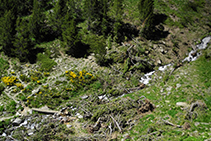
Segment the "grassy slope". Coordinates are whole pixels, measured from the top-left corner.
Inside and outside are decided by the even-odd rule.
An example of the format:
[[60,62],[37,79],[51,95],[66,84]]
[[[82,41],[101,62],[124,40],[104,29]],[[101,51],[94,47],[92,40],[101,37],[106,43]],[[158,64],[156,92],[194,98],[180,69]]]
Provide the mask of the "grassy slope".
[[[211,79],[211,67],[210,69],[211,63],[210,58],[205,58],[205,54],[196,61],[186,65],[180,68],[173,74],[168,82],[164,84],[162,79],[152,82],[152,86],[145,89],[129,95],[129,97],[133,98],[144,95],[144,96],[152,101],[157,107],[155,111],[146,116],[140,116],[138,123],[128,134],[135,140],[139,140],[149,138],[153,139],[160,138],[160,140],[202,140],[207,139],[210,135],[210,131],[211,127],[210,123],[211,113],[210,109],[211,97],[210,89]],[[190,105],[197,101],[202,101],[206,103],[207,109],[200,108],[195,110],[195,114],[197,114],[197,118],[195,115],[191,118],[187,116],[188,110],[182,110],[182,107],[175,106],[177,102],[185,102]],[[173,124],[182,126],[186,123],[190,124],[190,128],[187,129],[174,127],[165,124],[162,120],[167,120]],[[209,48],[206,52],[210,53],[211,49]],[[162,131],[162,135],[160,137],[160,132],[155,131]],[[155,132],[155,135],[149,135],[153,132]],[[176,86],[181,83],[181,87]],[[199,125],[195,124],[199,121]],[[165,73],[161,74],[165,76]],[[207,123],[209,124],[202,124]]]
[[[210,116],[211,115],[210,108],[211,96],[209,92],[210,90],[211,77],[210,72],[210,63],[202,58],[190,64],[186,64],[184,67],[180,68],[172,75],[167,83],[164,83],[162,78],[152,82],[151,86],[131,94],[126,95],[125,97],[129,97],[133,99],[138,99],[138,97],[143,95],[155,104],[157,107],[155,111],[146,115],[139,115],[135,117],[139,120],[133,128],[124,134],[129,134],[132,140],[138,140],[142,138],[148,138],[146,137],[155,138],[160,137],[158,132],[154,135],[148,135],[151,133],[158,131],[162,131],[162,140],[202,140],[208,137],[207,133],[209,133],[211,126],[207,125],[201,124],[196,127],[194,123],[197,122],[209,122]],[[188,13],[185,12],[187,8],[185,4],[188,0],[161,1],[155,0],[155,14],[165,14],[168,18],[160,24],[170,31],[170,35],[174,36],[173,40],[168,41],[169,37],[161,39],[167,43],[169,48],[173,48],[175,41],[179,44],[178,52],[184,52],[188,50],[182,43],[186,42],[188,40],[197,39],[191,43],[193,43],[209,33],[207,21],[211,20],[205,15],[208,15],[204,9],[200,8],[200,4],[196,11],[189,9]],[[57,79],[65,74],[65,64],[67,68],[73,67],[79,71],[83,69],[86,69],[96,74],[100,78],[99,81],[103,79],[105,83],[103,84],[96,83],[76,94],[85,95],[90,95],[95,96],[104,94],[105,92],[111,95],[114,94],[113,89],[127,87],[134,87],[132,80],[126,81],[120,74],[116,75],[110,68],[103,68],[95,66],[90,69],[88,64],[83,67],[85,60],[75,59],[64,59],[64,63],[57,63],[63,70],[57,70],[52,72],[51,76],[58,74],[58,72],[63,73],[55,78]],[[200,111],[196,111],[199,116],[195,119],[191,119],[186,116],[187,112],[176,106],[176,102],[187,102],[188,105],[198,100],[202,100],[207,104],[208,109]],[[134,24],[139,28],[141,23],[139,23],[139,14],[137,8],[137,4],[138,0],[127,0],[125,3],[125,14],[124,21]],[[188,130],[172,127],[163,123],[162,119],[168,120],[177,125],[184,125],[184,123],[189,123],[191,127]],[[58,50],[62,50],[58,46],[59,42],[57,39],[56,41],[39,45],[50,49],[54,48],[57,53],[54,57],[59,56]],[[83,102],[78,95],[69,101],[76,101],[78,107]],[[91,107],[92,112],[99,112],[92,109],[102,107],[107,105],[99,102],[99,105]],[[68,104],[68,100],[64,100],[60,107],[52,106],[52,108],[56,108],[59,110],[63,106]],[[59,89],[61,85],[66,85],[59,82],[56,85],[56,80],[53,80],[53,87],[58,87]],[[6,95],[2,94],[1,97],[5,104],[6,100],[10,100]],[[32,82],[33,89],[40,85],[35,82]],[[191,135],[195,130],[199,131],[192,138]],[[14,60],[13,64],[18,71],[18,65]],[[40,79],[43,84],[47,81],[44,77]],[[157,75],[159,76],[165,77],[166,73],[161,73]],[[26,102],[26,97],[31,93],[26,93],[24,101]],[[177,88],[177,84],[181,84],[181,87]],[[55,93],[59,93],[60,89],[55,91]],[[184,22],[188,26],[184,28]],[[184,32],[184,35],[181,35],[180,32]],[[79,63],[70,63],[74,61]],[[33,65],[28,68],[32,69]],[[106,88],[106,92],[102,90]],[[171,91],[166,89],[171,88]],[[147,134],[147,137],[142,136]],[[122,134],[118,137],[121,138]],[[104,85],[108,83],[108,86]],[[8,105],[12,105],[9,102]]]

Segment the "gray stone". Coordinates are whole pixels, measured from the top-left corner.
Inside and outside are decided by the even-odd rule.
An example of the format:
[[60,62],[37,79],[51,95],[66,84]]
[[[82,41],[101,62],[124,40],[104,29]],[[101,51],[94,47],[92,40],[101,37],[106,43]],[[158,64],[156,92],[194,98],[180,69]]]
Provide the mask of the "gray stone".
[[161,65],[162,63],[163,62],[159,59],[158,59],[155,64],[157,65]]
[[86,99],[90,96],[85,95],[80,98],[85,99]]
[[176,88],[182,87],[181,86],[181,84],[176,84]]
[[169,87],[165,89],[168,91],[171,91],[172,87]]
[[201,123],[198,122],[193,123],[196,125],[194,126],[197,126]]
[[19,118],[16,118],[13,122],[14,127],[15,126],[20,125],[23,120]]
[[34,134],[34,130],[28,130],[27,132],[28,136],[30,136]]
[[69,124],[66,125],[67,128],[71,128],[73,126]]
[[178,102],[177,101],[176,106],[186,107],[190,107],[190,105],[185,102]]

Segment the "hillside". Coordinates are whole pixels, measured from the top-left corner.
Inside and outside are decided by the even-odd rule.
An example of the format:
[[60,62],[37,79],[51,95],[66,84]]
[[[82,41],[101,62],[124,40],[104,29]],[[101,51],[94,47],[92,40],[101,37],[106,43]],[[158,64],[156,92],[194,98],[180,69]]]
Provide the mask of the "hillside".
[[[203,0],[156,0],[152,1],[144,0],[154,8],[149,10],[144,5],[141,13],[139,7],[142,0],[115,0],[111,1],[101,0],[95,2],[103,2],[100,13],[104,16],[103,21],[94,11],[92,16],[88,13],[90,6],[88,0],[80,1],[69,0],[66,4],[64,0],[40,2],[41,12],[35,10],[36,1],[29,0],[22,8],[13,10],[19,11],[15,27],[15,34],[10,34],[14,39],[4,34],[5,18],[11,16],[9,12],[0,11],[5,16],[1,16],[0,66],[0,140],[74,140],[78,141],[101,140],[120,140],[124,141],[143,140],[176,140],[195,141],[211,139],[211,61],[211,8],[211,2]],[[51,14],[59,11],[59,6],[63,1],[68,14],[60,13],[56,22]],[[38,21],[43,13],[43,23],[37,25],[38,29],[47,29],[47,31],[38,33],[31,23]],[[148,17],[143,18],[147,9]],[[9,22],[6,28],[10,29]],[[35,12],[39,15],[36,19]]]

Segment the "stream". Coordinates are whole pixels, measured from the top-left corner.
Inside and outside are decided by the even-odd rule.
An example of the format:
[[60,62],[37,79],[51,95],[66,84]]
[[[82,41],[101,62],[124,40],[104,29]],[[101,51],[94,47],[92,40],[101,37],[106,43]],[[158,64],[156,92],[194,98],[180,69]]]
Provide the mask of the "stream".
[[[197,51],[201,50],[206,49],[207,45],[207,43],[211,40],[211,36],[209,36],[204,38],[203,38],[200,44],[196,45],[196,48],[193,50],[189,52],[188,56],[184,59],[183,58],[182,62],[188,61],[187,62],[195,61],[201,54],[202,53]],[[151,79],[151,76],[157,71],[152,71],[147,73],[142,77],[141,78],[140,82],[146,85],[148,84]],[[163,65],[165,66],[160,66],[158,69],[158,71],[164,71],[169,67],[174,65],[172,62],[171,64]]]

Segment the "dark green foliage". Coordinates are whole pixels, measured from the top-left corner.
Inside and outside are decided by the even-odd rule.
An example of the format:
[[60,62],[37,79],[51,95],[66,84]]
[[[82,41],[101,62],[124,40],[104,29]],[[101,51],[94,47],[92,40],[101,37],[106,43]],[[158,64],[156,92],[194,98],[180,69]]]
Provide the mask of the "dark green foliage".
[[78,27],[77,29],[76,23],[74,19],[70,19],[69,15],[68,13],[65,17],[65,20],[62,26],[62,45],[61,43],[62,47],[63,47],[67,49],[70,55],[71,54],[73,56],[77,56],[80,52],[80,38],[81,38],[78,32]]
[[0,94],[1,94],[3,90],[4,92],[5,87],[3,83],[0,83]]
[[0,45],[4,46],[3,47],[2,49],[6,55],[11,55],[9,56],[13,55],[12,53],[13,43],[12,43],[14,39],[15,31],[15,22],[16,20],[13,12],[10,10],[11,11],[6,11],[3,17],[1,17],[0,22]]
[[30,37],[29,37],[34,43],[38,43],[42,41],[42,40],[46,34],[46,30],[45,15],[41,9],[41,7],[38,1],[36,0],[34,0],[33,5],[33,12],[29,20],[29,24],[28,26],[30,33]]
[[0,58],[0,77],[1,79],[1,75],[6,72],[6,71],[9,67],[9,63],[5,60],[2,58]]
[[88,30],[90,30],[94,33],[101,35],[101,34],[106,35],[107,29],[108,19],[107,15],[108,9],[108,0],[86,0],[84,6],[84,15],[87,20]]
[[16,106],[16,102],[15,101],[11,101],[10,104],[9,102],[7,106],[6,104],[6,110],[12,114],[15,114]]
[[51,71],[54,65],[56,65],[58,64],[47,56],[41,53],[40,52],[37,56],[37,61],[39,61],[41,65],[40,69],[43,71]]
[[115,41],[119,41],[120,36],[119,32],[120,32],[121,25],[122,27],[121,23],[123,12],[123,0],[114,0],[113,5],[112,7],[115,20],[114,22],[113,29],[113,33],[115,37],[115,39],[114,37]]
[[154,0],[140,0],[138,5],[138,9],[140,14],[140,19],[142,23],[142,35],[146,37],[147,38],[149,38],[153,31],[152,32],[153,28],[153,20],[154,16],[153,18],[154,14],[153,16],[154,6]]
[[53,30],[57,36],[61,36],[62,34],[62,28],[61,28],[64,21],[64,18],[68,11],[67,1],[65,0],[58,0],[55,6],[50,14],[49,22]]
[[14,47],[13,51],[18,58],[22,61],[27,60],[27,57],[29,53],[30,49],[32,46],[31,40],[29,38],[30,32],[28,28],[28,22],[25,20],[21,20],[19,17],[17,20],[16,26],[16,30],[17,32],[15,37],[15,41],[13,43]]
[[95,56],[97,64],[102,65],[106,65],[107,60],[106,60],[105,56],[106,54],[106,41],[104,37],[103,36],[99,36],[92,34],[94,35],[90,35],[88,39],[88,43],[90,46],[90,52],[93,52]]
[[0,121],[0,134],[2,134],[5,129],[7,129],[8,126],[10,122],[10,119],[7,119],[3,121]]

